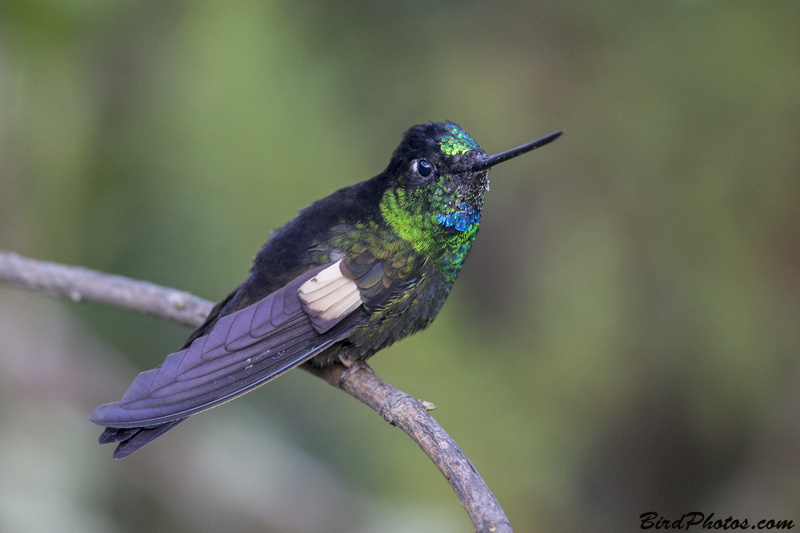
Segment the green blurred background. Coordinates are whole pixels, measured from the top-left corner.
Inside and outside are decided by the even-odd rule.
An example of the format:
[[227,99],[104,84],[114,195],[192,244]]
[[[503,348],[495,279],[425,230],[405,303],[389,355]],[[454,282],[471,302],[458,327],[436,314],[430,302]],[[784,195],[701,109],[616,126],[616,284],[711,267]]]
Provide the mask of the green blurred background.
[[[787,1],[356,2],[291,1],[0,1],[0,6],[0,247],[41,259],[80,265],[176,287],[217,301],[245,277],[253,257],[270,232],[311,201],[382,171],[404,130],[416,123],[448,119],[458,122],[491,154],[563,127],[568,133],[545,149],[495,169],[478,242],[444,310],[430,329],[381,353],[371,361],[378,374],[405,391],[439,405],[434,414],[470,456],[505,508],[516,531],[635,531],[641,514],[652,510],[673,520],[690,511],[749,520],[800,518],[800,2]],[[246,397],[204,414],[125,461],[113,461],[87,417],[97,404],[118,399],[137,372],[155,366],[189,334],[187,328],[97,305],[62,302],[0,286],[0,531],[162,532],[187,531],[352,532],[469,532],[471,525],[445,480],[413,443],[363,405],[306,373],[295,371]]]

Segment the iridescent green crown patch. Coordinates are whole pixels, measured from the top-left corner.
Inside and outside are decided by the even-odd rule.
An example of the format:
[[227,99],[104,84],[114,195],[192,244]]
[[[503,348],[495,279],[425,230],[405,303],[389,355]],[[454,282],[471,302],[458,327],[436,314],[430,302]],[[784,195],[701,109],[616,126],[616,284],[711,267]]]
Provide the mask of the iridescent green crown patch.
[[443,154],[450,156],[467,153],[478,148],[478,144],[465,132],[456,126],[448,125],[447,128],[449,134],[442,137],[440,143],[440,148]]

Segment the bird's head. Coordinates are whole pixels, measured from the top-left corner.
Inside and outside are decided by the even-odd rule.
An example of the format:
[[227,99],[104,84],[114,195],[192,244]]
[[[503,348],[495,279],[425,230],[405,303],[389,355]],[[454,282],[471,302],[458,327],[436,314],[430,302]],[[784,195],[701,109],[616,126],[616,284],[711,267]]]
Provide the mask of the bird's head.
[[440,230],[456,233],[476,230],[479,223],[485,195],[489,185],[488,171],[492,166],[551,142],[563,132],[556,132],[538,140],[492,156],[487,156],[483,149],[457,124],[451,122],[417,125],[408,130],[385,171],[394,181],[382,204],[385,219],[395,228],[399,226],[414,228],[415,233]]

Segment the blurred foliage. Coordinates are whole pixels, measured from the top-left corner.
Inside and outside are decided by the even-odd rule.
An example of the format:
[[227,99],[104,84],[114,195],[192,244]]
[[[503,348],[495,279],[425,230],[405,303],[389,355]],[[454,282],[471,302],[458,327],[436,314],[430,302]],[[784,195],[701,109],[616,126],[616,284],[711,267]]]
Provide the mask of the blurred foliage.
[[[452,119],[494,153],[563,127],[568,133],[555,144],[494,170],[480,237],[445,309],[431,329],[374,357],[373,366],[388,382],[440,406],[435,415],[468,453],[502,502],[516,531],[634,530],[640,514],[652,510],[673,519],[696,509],[719,517],[800,519],[799,371],[800,325],[800,3],[770,1],[453,2],[97,1],[1,0],[0,5],[0,248],[178,287],[219,300],[245,276],[253,257],[270,232],[311,201],[381,171],[405,129],[422,121]],[[466,531],[471,527],[443,478],[408,439],[350,398],[301,371],[292,373],[248,396],[193,420],[126,461],[113,462],[86,418],[95,405],[118,398],[136,372],[154,366],[189,333],[181,327],[97,306],[50,302],[40,296],[0,289],[0,531]]]

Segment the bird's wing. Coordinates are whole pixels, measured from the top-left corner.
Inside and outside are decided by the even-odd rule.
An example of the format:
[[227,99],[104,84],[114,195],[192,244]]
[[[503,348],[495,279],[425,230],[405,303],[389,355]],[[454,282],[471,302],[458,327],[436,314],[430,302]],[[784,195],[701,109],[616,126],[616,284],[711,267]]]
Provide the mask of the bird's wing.
[[394,260],[388,257],[378,257],[368,250],[363,250],[330,265],[301,285],[298,292],[303,308],[311,318],[314,328],[320,333],[325,333],[360,306],[371,312],[388,301],[395,293],[400,292],[413,280],[410,274],[411,259]]
[[411,254],[399,253],[393,257],[386,253],[382,256],[376,256],[370,250],[366,249],[342,260],[340,267],[346,277],[353,280],[359,290],[362,302],[366,309],[370,311],[383,304],[394,294],[403,290],[410,283],[414,283],[413,267],[416,256]]
[[324,289],[318,280],[326,271],[330,275],[340,271],[338,262],[311,270],[258,302],[220,318],[202,335],[194,339],[189,346],[169,355],[160,367],[138,374],[120,401],[99,406],[90,417],[91,422],[115,428],[150,427],[175,421],[230,400],[305,362],[336,342],[346,338],[365,313],[353,313],[362,303],[352,294],[355,284],[341,290],[342,282],[336,296],[323,301],[311,300],[311,308],[299,295],[298,290],[304,286],[308,289],[317,286]]

